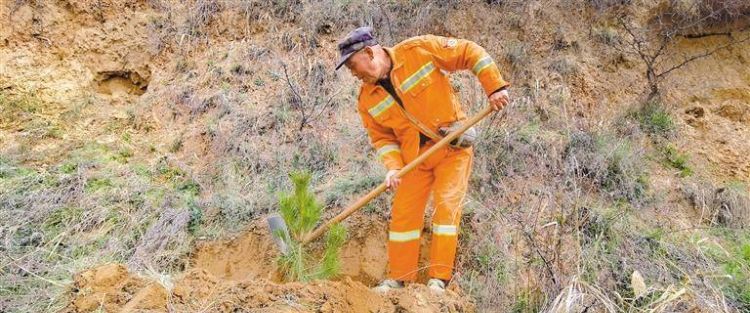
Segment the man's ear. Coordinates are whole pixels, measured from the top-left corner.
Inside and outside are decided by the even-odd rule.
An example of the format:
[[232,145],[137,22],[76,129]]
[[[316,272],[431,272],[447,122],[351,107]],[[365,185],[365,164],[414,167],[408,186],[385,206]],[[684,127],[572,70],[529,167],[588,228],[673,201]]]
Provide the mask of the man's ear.
[[368,56],[370,60],[373,60],[374,58],[374,51],[372,47],[373,46],[368,46],[364,48],[365,52]]

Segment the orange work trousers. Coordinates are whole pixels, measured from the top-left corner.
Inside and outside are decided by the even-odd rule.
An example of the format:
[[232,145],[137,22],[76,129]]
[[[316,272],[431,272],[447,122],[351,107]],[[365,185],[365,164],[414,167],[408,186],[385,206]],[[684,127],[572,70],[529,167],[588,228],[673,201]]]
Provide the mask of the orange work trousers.
[[[420,243],[424,221],[425,206],[432,191],[434,210],[431,229],[430,262],[428,266],[428,276],[448,281],[452,276],[457,245],[459,223],[461,218],[462,204],[466,192],[472,165],[473,153],[472,148],[455,148],[447,146],[437,151],[414,170],[402,177],[401,183],[397,189],[393,201],[388,244],[389,270],[388,276],[390,279],[413,282],[417,278]],[[430,148],[433,143],[429,142],[420,148],[420,154]]]

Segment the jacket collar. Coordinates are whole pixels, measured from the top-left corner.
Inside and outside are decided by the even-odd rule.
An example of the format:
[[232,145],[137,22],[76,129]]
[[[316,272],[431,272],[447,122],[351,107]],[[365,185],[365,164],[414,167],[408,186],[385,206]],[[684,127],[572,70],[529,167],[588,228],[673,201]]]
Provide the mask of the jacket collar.
[[392,72],[396,71],[398,69],[403,66],[403,60],[397,57],[396,51],[394,48],[390,47],[384,47],[384,49],[387,53],[391,59],[393,63]]

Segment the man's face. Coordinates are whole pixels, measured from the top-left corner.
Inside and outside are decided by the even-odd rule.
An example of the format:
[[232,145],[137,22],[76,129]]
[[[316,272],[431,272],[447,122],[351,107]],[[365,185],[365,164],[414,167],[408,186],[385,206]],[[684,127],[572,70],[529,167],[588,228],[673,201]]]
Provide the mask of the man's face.
[[380,73],[378,66],[373,57],[373,50],[369,46],[352,55],[346,62],[345,64],[352,74],[353,75],[362,81],[368,83],[374,83],[378,80]]

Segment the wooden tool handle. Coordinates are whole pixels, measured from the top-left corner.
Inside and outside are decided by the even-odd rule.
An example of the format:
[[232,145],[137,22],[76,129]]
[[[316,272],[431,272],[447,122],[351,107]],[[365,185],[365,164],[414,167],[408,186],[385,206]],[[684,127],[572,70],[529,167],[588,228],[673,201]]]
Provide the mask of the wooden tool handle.
[[[422,163],[436,151],[447,145],[453,140],[492,112],[492,106],[487,104],[487,107],[464,123],[461,128],[449,134],[434,145],[400,170],[395,177],[402,177]],[[319,237],[333,225],[343,220],[358,210],[374,198],[379,195],[387,189],[385,181],[377,187],[348,207],[342,212],[313,231],[304,236],[301,242],[305,244]]]

